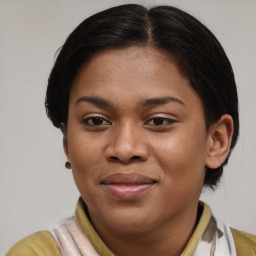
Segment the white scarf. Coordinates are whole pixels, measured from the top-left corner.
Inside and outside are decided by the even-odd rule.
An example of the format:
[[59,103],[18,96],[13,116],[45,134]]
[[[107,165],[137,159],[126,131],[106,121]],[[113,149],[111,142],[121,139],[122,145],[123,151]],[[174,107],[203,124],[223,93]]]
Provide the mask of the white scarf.
[[[218,221],[212,216],[209,221],[208,225],[203,234],[193,254],[191,255],[183,255],[186,256],[236,256],[235,246],[230,228],[225,224]],[[51,233],[55,239],[58,245],[63,256],[99,256],[99,255],[94,248],[90,242],[75,218],[73,217],[64,221],[59,225],[55,227]]]
[[58,245],[63,256],[99,256],[99,255],[94,248],[90,242],[80,226],[77,222],[74,216],[72,218],[65,220],[60,224],[55,227],[51,233],[55,239]]
[[236,253],[235,246],[232,234],[229,226],[221,222],[216,220],[212,215],[207,226],[201,238],[200,239],[198,244],[192,256],[236,256]]

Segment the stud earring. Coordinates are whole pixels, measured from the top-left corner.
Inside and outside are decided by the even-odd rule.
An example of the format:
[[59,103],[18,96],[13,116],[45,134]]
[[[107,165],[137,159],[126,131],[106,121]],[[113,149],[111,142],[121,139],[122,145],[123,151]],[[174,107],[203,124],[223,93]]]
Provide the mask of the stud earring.
[[67,169],[71,169],[71,163],[67,161],[65,164],[65,166]]

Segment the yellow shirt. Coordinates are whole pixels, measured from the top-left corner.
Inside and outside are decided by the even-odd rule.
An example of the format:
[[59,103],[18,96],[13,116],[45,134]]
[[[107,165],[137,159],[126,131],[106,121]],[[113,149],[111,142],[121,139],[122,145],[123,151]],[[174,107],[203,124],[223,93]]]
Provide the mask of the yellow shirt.
[[[13,246],[5,256],[48,256],[52,255],[57,256],[61,256],[61,254],[57,244],[49,231],[43,230],[45,231],[40,231],[25,238]],[[79,200],[77,206],[75,214],[77,220],[80,225],[90,241],[98,253],[102,256],[115,256],[108,248],[101,239],[91,224],[86,215],[83,208],[82,202],[83,201]],[[256,236],[240,231],[230,228],[234,239],[237,255],[238,256],[256,256]],[[181,256],[185,256],[192,255],[203,233],[206,228],[208,223],[211,216],[211,211],[208,205],[203,204],[203,212],[198,224],[188,243]]]

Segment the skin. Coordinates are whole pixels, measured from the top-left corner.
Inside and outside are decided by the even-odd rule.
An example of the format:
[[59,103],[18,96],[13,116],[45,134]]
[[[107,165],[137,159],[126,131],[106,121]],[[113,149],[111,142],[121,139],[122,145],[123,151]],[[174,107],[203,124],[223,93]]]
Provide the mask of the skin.
[[[205,166],[215,168],[223,162],[228,153],[232,134],[232,118],[225,114],[208,132],[206,129],[202,102],[197,94],[192,88],[188,80],[179,70],[174,60],[165,53],[151,47],[131,47],[123,49],[105,51],[95,56],[82,67],[75,80],[71,90],[70,99],[68,125],[63,129],[64,135],[64,148],[72,167],[74,179],[83,199],[87,204],[93,225],[104,241],[115,255],[180,255],[191,235],[195,226],[199,199],[205,174]],[[134,173],[141,174],[155,181],[154,185],[148,190],[134,198],[123,200],[112,195],[101,182],[104,178],[117,173]],[[166,99],[152,102],[151,98]],[[102,99],[95,101],[95,97]]]

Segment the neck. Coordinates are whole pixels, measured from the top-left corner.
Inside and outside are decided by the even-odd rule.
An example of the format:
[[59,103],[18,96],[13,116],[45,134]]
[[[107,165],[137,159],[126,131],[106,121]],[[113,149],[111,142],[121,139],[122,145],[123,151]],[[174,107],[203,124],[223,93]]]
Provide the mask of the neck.
[[119,231],[113,230],[103,225],[96,225],[97,221],[92,222],[96,224],[95,228],[105,243],[114,254],[118,256],[123,256],[160,255],[177,256],[181,254],[189,240],[195,228],[197,221],[197,205],[192,208],[188,209],[183,213],[173,219],[167,221],[158,226],[147,231],[141,232],[131,232]]

